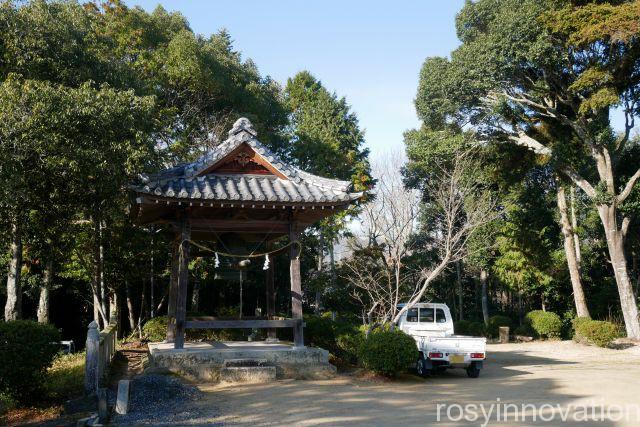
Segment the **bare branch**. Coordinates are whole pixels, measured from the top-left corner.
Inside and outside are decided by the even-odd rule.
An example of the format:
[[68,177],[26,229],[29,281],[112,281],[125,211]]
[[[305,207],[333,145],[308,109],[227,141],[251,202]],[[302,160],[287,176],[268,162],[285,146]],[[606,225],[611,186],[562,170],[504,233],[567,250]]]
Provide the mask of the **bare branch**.
[[519,131],[517,135],[510,135],[508,138],[516,144],[520,146],[524,147],[532,151],[537,154],[541,155],[550,156],[552,155],[552,150],[545,146],[535,139],[527,135],[524,131]]

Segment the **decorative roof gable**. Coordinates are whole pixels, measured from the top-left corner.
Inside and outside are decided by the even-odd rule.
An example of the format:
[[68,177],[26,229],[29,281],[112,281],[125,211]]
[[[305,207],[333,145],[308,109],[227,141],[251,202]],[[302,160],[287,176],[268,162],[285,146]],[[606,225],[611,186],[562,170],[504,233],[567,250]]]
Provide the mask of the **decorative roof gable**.
[[324,203],[349,202],[360,198],[363,193],[350,193],[351,182],[318,177],[285,163],[258,140],[256,132],[248,119],[242,118],[235,122],[226,140],[216,147],[209,153],[194,162],[166,170],[158,174],[142,177],[143,185],[133,189],[137,192],[154,195],[159,197],[198,200],[220,200],[267,201],[289,203]]

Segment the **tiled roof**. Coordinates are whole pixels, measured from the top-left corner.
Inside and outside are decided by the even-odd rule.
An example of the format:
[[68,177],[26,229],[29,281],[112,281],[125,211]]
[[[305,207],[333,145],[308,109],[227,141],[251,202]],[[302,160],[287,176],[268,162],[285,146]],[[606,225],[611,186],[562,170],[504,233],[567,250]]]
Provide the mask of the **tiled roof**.
[[159,181],[146,184],[136,191],[164,198],[186,199],[208,201],[212,200],[227,201],[252,201],[318,203],[343,202],[354,200],[360,197],[362,193],[349,193],[317,185],[301,180],[297,183],[290,180],[281,179],[274,176],[254,175],[216,175],[212,174],[194,178],[179,178]]
[[[313,175],[286,164],[269,150],[258,140],[251,124],[247,119],[242,118],[237,121],[229,133],[229,137],[211,152],[194,162],[166,170],[154,175],[142,176],[142,185],[133,188],[135,192],[163,198],[209,201],[246,201],[284,203],[332,203],[353,201],[361,197],[363,193],[350,193],[351,182],[325,178]],[[228,175],[212,173],[202,173],[226,157],[244,142],[249,146],[283,175],[286,179],[280,178],[274,175]]]

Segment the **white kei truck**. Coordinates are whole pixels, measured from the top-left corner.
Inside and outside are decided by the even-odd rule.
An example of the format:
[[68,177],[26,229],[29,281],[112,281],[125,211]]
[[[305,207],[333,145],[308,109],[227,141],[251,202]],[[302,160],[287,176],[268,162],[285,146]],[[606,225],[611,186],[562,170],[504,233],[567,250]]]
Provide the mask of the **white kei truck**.
[[[486,356],[486,339],[481,337],[473,337],[454,334],[454,328],[450,310],[446,304],[434,303],[417,303],[403,314],[399,320],[397,325],[401,330],[415,339],[419,352],[419,357],[416,363],[416,370],[419,375],[425,377],[435,372],[440,372],[452,368],[466,368],[467,375],[472,378],[478,378]],[[405,304],[401,304],[398,308],[402,308]]]

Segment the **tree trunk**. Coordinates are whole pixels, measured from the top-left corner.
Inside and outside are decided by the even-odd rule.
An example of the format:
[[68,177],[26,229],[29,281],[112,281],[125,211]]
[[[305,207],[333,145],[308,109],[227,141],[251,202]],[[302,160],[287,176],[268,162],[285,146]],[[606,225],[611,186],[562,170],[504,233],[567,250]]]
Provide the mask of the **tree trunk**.
[[463,320],[463,291],[462,287],[461,268],[461,261],[458,260],[456,263],[457,286],[458,288],[458,299],[459,319],[457,320]]
[[624,238],[622,230],[618,228],[616,216],[616,209],[615,205],[598,205],[598,212],[604,227],[610,259],[614,272],[620,299],[622,311],[625,323],[626,333],[629,338],[640,339],[640,322],[638,318],[638,308],[630,278],[624,248]]
[[564,187],[558,182],[557,191],[557,204],[559,209],[562,232],[564,240],[564,246],[573,292],[576,311],[578,317],[590,317],[589,311],[587,306],[580,275],[578,257],[576,251],[575,233],[569,218]]
[[570,192],[570,210],[571,218],[572,234],[573,234],[575,250],[577,263],[579,268],[581,264],[581,255],[580,242],[579,237],[577,233],[577,218],[575,210],[575,189],[572,185]]
[[483,320],[486,326],[489,321],[488,295],[487,288],[487,283],[488,273],[486,269],[481,269],[480,273],[481,289],[481,301]]
[[127,304],[128,314],[129,325],[132,332],[135,331],[136,326],[133,306],[133,302],[131,296],[131,292],[129,283],[126,279],[125,281],[126,303]]
[[10,247],[11,256],[8,273],[7,282],[7,298],[5,308],[5,321],[17,320],[21,318],[22,303],[22,291],[20,282],[20,278],[22,265],[22,251],[21,228],[15,219],[12,225],[12,241]]
[[105,285],[104,274],[104,260],[105,258],[104,253],[103,234],[103,230],[105,226],[101,220],[98,224],[99,259],[100,289],[100,300],[102,311],[105,317],[105,324],[109,324],[109,316],[107,304],[107,290]]
[[524,315],[523,310],[522,293],[521,289],[517,291],[518,303],[518,311],[519,325],[521,326],[523,323],[523,319]]
[[98,329],[102,329],[103,325],[101,325],[102,319],[100,313],[100,305],[98,296],[96,291],[92,286],[93,306],[93,318],[97,325],[98,325]]
[[105,302],[101,299],[103,293],[101,289],[103,280],[102,271],[102,254],[100,222],[94,216],[93,220],[94,226],[93,257],[94,268],[91,283],[93,298],[94,319],[102,330],[108,323],[108,318],[106,312],[106,307]]
[[140,340],[142,340],[142,324],[145,319],[145,314],[149,315],[148,314],[147,306],[146,301],[146,287],[143,279],[142,286],[140,307],[137,324],[137,328]]
[[149,288],[150,293],[149,298],[150,296],[150,318],[155,318],[155,274],[154,245],[154,241],[155,233],[152,227],[151,239],[150,252],[151,250],[150,259],[150,290]]
[[43,274],[43,282],[40,287],[40,291],[39,302],[37,310],[37,318],[39,323],[45,324],[49,323],[50,303],[50,291],[53,278],[53,262],[50,260],[46,260],[45,267]]
[[633,251],[632,256],[632,267],[633,277],[635,277],[634,286],[635,284],[634,289],[635,295],[638,295],[640,284],[640,277],[638,253]]
[[112,318],[116,322],[118,326],[117,331],[117,338],[122,338],[123,334],[122,334],[121,313],[118,307],[119,303],[118,292],[114,289],[112,293],[110,294],[109,298],[109,302],[110,322]]

